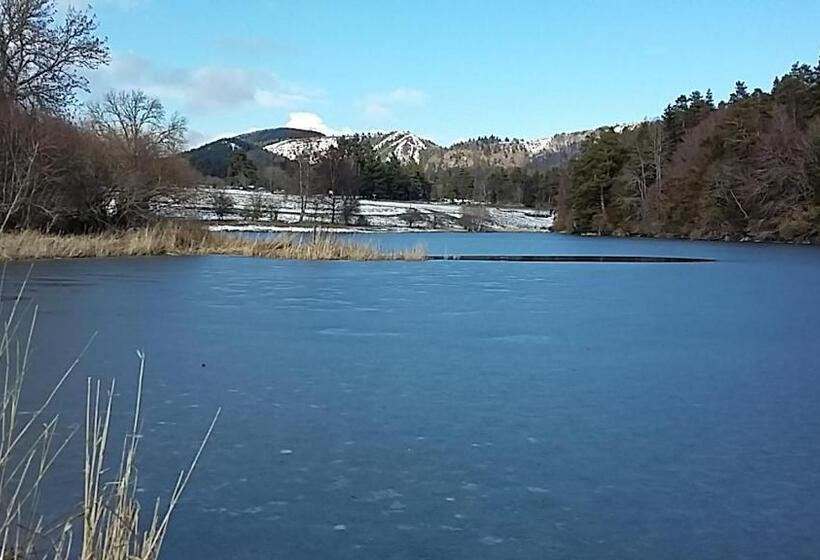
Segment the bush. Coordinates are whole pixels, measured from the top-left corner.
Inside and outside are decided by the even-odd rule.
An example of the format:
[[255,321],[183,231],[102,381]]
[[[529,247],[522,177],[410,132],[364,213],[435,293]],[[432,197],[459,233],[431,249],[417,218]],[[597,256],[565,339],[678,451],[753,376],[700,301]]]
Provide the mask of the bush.
[[220,221],[226,216],[232,212],[235,206],[233,198],[223,191],[218,191],[211,194],[211,205],[214,213]]

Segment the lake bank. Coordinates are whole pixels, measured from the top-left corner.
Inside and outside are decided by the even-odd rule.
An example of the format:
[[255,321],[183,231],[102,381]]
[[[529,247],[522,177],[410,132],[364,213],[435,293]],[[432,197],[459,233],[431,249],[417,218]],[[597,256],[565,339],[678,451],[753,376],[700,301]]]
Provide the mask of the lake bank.
[[706,233],[702,235],[688,235],[665,232],[652,234],[617,231],[606,234],[602,234],[591,232],[576,232],[565,230],[554,230],[553,233],[582,237],[603,238],[623,238],[689,241],[736,243],[774,244],[779,245],[820,245],[820,237],[790,238],[792,239],[780,238],[770,234],[752,234],[734,235],[711,233]]
[[322,235],[307,243],[287,236],[268,239],[249,239],[211,231],[199,224],[176,222],[165,222],[156,225],[130,230],[77,235],[48,234],[30,230],[0,234],[0,259],[5,261],[115,257],[221,255],[245,256],[274,259],[375,261],[384,260],[423,260],[426,255],[421,248],[386,251],[370,245],[340,241],[331,235]]

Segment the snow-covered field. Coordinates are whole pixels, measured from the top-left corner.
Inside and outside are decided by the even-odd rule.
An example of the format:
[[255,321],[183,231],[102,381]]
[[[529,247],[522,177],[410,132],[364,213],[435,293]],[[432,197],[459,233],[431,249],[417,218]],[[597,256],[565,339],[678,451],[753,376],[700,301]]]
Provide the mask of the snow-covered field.
[[[342,218],[342,201],[337,198],[335,204],[326,196],[313,197],[307,200],[304,217],[300,224],[301,202],[298,195],[277,194],[261,191],[249,191],[237,189],[219,189],[201,188],[188,209],[176,214],[181,217],[212,221],[211,229],[225,231],[304,231],[312,229],[317,222],[326,226],[331,224],[331,217],[335,214],[335,230],[341,232],[441,230],[454,231],[465,230],[469,222],[473,228],[483,231],[547,231],[553,226],[552,213],[532,209],[496,207],[454,202],[407,202],[360,200],[346,222]],[[232,201],[232,209],[220,218],[214,210],[214,199],[221,192]],[[465,211],[470,219],[465,220]]]

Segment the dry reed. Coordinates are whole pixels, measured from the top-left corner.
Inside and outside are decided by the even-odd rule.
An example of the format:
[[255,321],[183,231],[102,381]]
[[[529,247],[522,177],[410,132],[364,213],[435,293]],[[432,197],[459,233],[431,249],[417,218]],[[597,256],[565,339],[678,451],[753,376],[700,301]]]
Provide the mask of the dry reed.
[[46,234],[35,231],[23,231],[0,234],[0,260],[29,260],[61,258],[124,257],[174,255],[231,255],[280,259],[307,260],[339,260],[362,261],[400,260],[420,261],[426,259],[426,252],[420,247],[402,251],[384,251],[369,245],[344,242],[331,235],[321,235],[312,241],[302,240],[293,236],[278,237],[269,239],[252,239],[211,231],[198,223],[164,222],[151,226],[131,230],[82,235],[64,235]]
[[[114,390],[113,382],[105,398],[99,382],[88,381],[83,504],[79,513],[54,525],[47,525],[40,504],[43,480],[73,434],[56,440],[58,417],[47,413],[48,407],[65,381],[78,364],[80,357],[64,372],[53,388],[33,412],[21,411],[20,405],[24,381],[30,365],[29,358],[37,311],[33,310],[30,326],[26,328],[21,316],[22,288],[8,310],[0,300],[0,315],[3,319],[0,334],[0,363],[4,368],[2,395],[0,406],[0,560],[27,560],[36,558],[46,560],[157,560],[173,513],[209,438],[219,415],[218,410],[189,467],[180,472],[166,506],[156,500],[145,525],[141,517],[141,506],[136,497],[137,489],[136,455],[140,436],[142,393],[145,359],[141,353],[138,386],[131,429],[126,436],[118,467],[109,463],[110,428]],[[3,275],[0,279],[0,294],[4,293]],[[82,525],[81,534],[77,529],[78,524]]]
[[219,417],[217,412],[188,469],[180,472],[164,511],[157,499],[148,525],[144,530],[141,526],[141,506],[136,496],[137,488],[136,458],[141,420],[142,390],[145,366],[144,354],[140,353],[140,369],[131,432],[126,436],[116,480],[108,482],[104,479],[113,396],[116,387],[112,381],[107,399],[101,399],[101,383],[89,380],[87,393],[85,484],[83,515],[83,535],[80,560],[154,560],[158,557],[168,529],[170,518],[186,486]]

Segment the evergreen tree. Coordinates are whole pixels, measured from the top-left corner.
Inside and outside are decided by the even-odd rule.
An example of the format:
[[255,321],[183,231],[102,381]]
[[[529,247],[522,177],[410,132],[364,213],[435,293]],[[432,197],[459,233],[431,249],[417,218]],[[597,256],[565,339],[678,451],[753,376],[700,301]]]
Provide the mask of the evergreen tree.
[[228,167],[228,179],[236,184],[244,187],[256,184],[258,180],[258,173],[255,164],[249,159],[245,153],[241,152],[236,152],[232,157]]
[[688,109],[688,105],[681,107],[680,101],[674,105],[668,105],[664,111],[661,119],[664,132],[664,152],[669,158],[683,139],[686,131],[685,120],[685,114]]
[[737,81],[735,85],[735,91],[730,95],[729,100],[730,103],[735,103],[749,98],[748,89],[744,81]]
[[711,111],[715,110],[715,106],[713,97],[713,93],[711,89],[712,88],[708,88],[706,94],[705,101],[707,108]]
[[613,229],[608,214],[611,201],[611,194],[617,178],[626,159],[626,153],[619,136],[612,128],[606,128],[590,138],[585,142],[582,155],[573,162],[570,170],[573,184],[570,198],[575,231],[605,233]]

